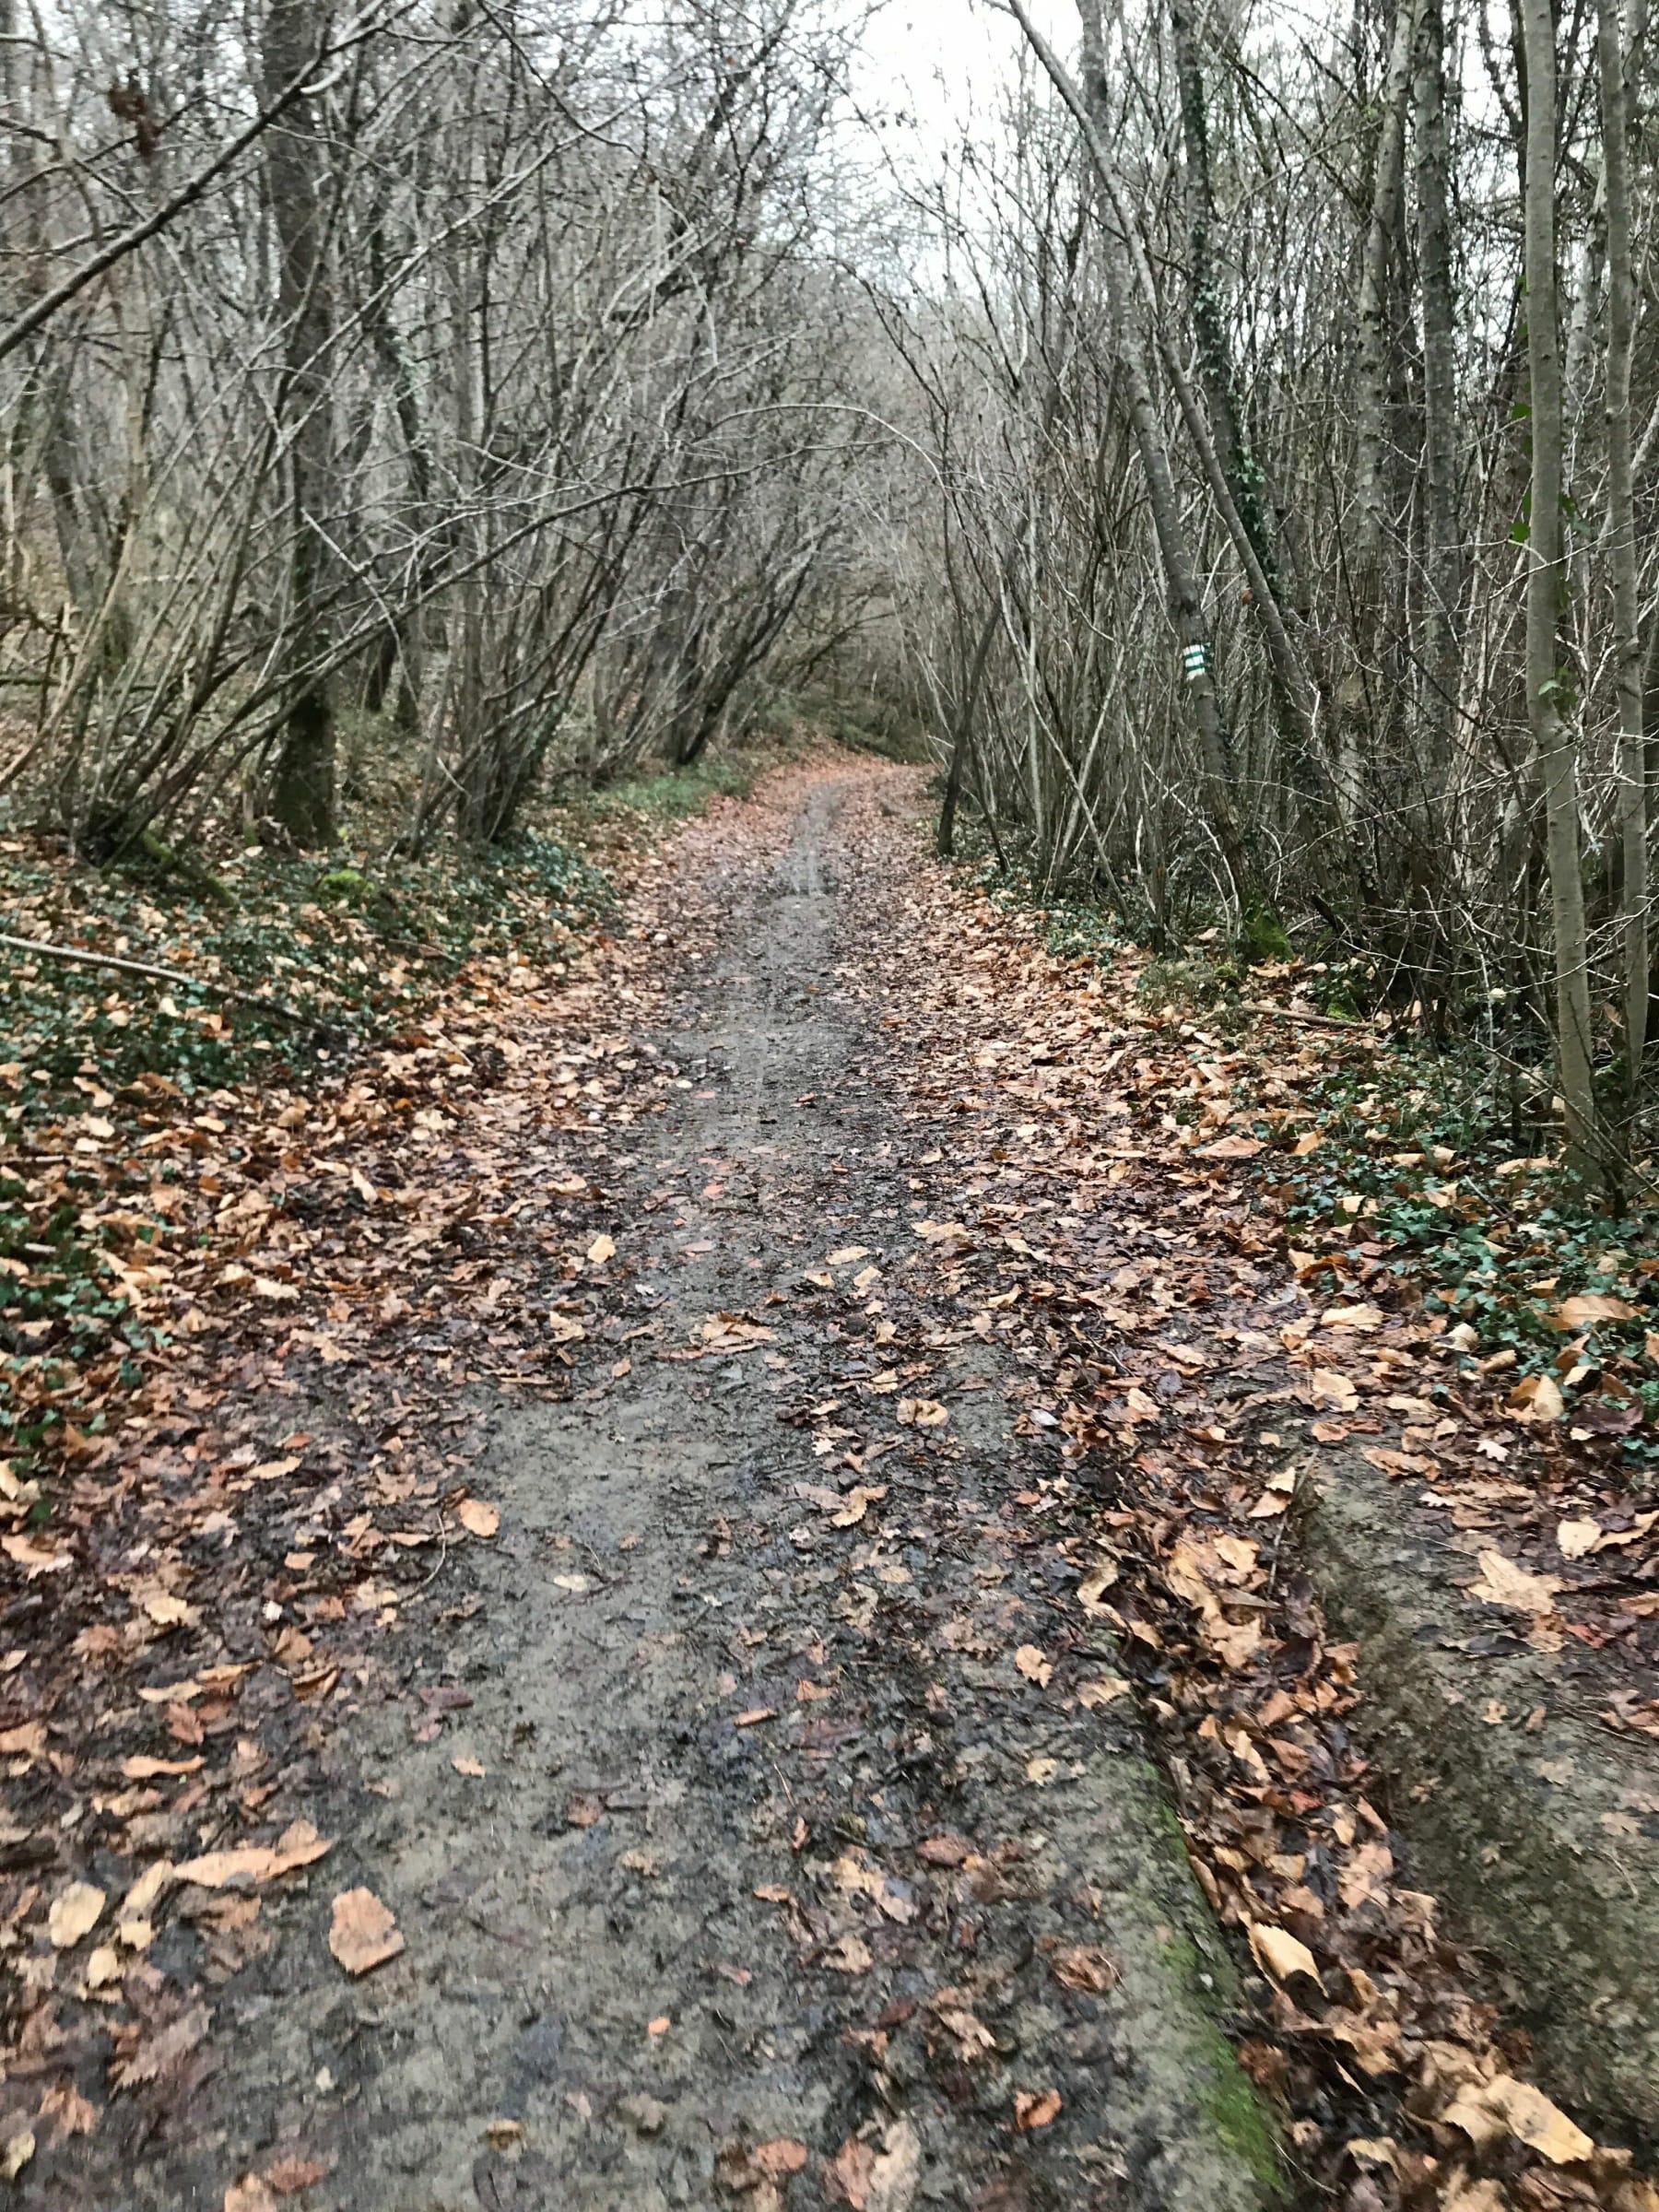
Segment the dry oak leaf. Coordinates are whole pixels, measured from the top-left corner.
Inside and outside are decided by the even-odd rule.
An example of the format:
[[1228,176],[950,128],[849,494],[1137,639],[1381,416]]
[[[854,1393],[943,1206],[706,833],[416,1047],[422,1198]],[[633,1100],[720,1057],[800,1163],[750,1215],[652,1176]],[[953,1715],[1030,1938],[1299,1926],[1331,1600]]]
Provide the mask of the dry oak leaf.
[[1487,2082],[1466,2081],[1440,2116],[1444,2124],[1460,2127],[1479,2148],[1488,2147],[1507,2132],[1554,2164],[1568,2164],[1591,2157],[1595,2147],[1594,2141],[1535,2086],[1501,2073]]
[[1330,1369],[1315,1368],[1312,1373],[1311,1383],[1314,1404],[1330,1403],[1339,1410],[1351,1411],[1358,1407],[1358,1393],[1355,1384],[1347,1375]]
[[289,2154],[268,2168],[263,2177],[269,2187],[279,2196],[297,2194],[314,2185],[326,2177],[329,2168],[320,2160]]
[[1564,1417],[1565,1403],[1559,1386],[1548,1374],[1534,1374],[1524,1378],[1505,1400],[1506,1406],[1516,1419],[1530,1422],[1558,1421]]
[[1015,2127],[1018,2131],[1028,2132],[1044,2127],[1051,2124],[1062,2109],[1062,2099],[1057,2089],[1051,2088],[1041,2093],[1017,2092],[1014,2099]]
[[1322,1317],[1324,1325],[1366,1332],[1374,1331],[1382,1325],[1383,1314],[1375,1304],[1361,1303],[1349,1306],[1328,1308]]
[[48,1913],[48,1934],[53,1947],[60,1949],[71,1947],[89,1933],[101,1915],[106,1900],[106,1891],[89,1883],[77,1881],[70,1884],[53,1902]]
[[948,1420],[947,1409],[939,1402],[923,1398],[903,1398],[898,1402],[896,1417],[900,1424],[930,1427],[942,1425]]
[[69,1551],[53,1552],[19,1535],[9,1535],[0,1538],[0,1549],[17,1564],[24,1568],[29,1580],[40,1574],[68,1569],[72,1565],[72,1555]]
[[1524,1571],[1496,1549],[1485,1548],[1477,1554],[1481,1576],[1468,1586],[1468,1594],[1484,1602],[1510,1609],[1543,1616],[1555,1611],[1555,1595],[1563,1586],[1559,1577],[1535,1575]]
[[321,1838],[310,1821],[297,1820],[285,1830],[274,1846],[249,1845],[209,1853],[172,1868],[173,1878],[213,1889],[235,1881],[264,1882],[317,1861],[332,1848],[332,1841]]
[[1126,1678],[1115,1676],[1103,1676],[1079,1685],[1077,1693],[1078,1700],[1086,1709],[1094,1710],[1112,1702],[1131,1693],[1134,1685]]
[[1603,1321],[1630,1321],[1638,1317],[1636,1309],[1621,1299],[1608,1294],[1587,1293],[1567,1298],[1560,1302],[1551,1318],[1555,1326],[1565,1331],[1575,1331]]
[[867,1944],[856,1935],[847,1934],[836,1939],[819,1954],[820,1963],[838,1972],[852,1974],[866,1972],[872,1965],[872,1954]]
[[831,1524],[838,1527],[850,1527],[863,1522],[869,1504],[884,1500],[888,1492],[886,1485],[873,1486],[856,1486],[846,1494],[844,1500],[837,1500],[836,1508],[830,1514]]
[[491,1538],[498,1533],[500,1516],[499,1509],[482,1500],[465,1497],[456,1506],[457,1518],[469,1534],[482,1539]]
[[590,1265],[599,1265],[609,1260],[615,1254],[616,1247],[614,1239],[606,1233],[602,1232],[594,1238],[587,1249],[585,1257]]
[[1304,1974],[1322,1986],[1317,1963],[1311,1950],[1289,1932],[1272,1924],[1249,1924],[1248,1934],[1252,1951],[1265,1972],[1281,1983],[1298,1974]]
[[1592,1550],[1602,1535],[1600,1524],[1591,1518],[1559,1521],[1556,1535],[1557,1546],[1562,1556],[1570,1559],[1581,1559]]
[[452,1758],[452,1767],[459,1775],[470,1779],[485,1779],[487,1771],[482,1763],[465,1755],[458,1754]]
[[1041,1648],[1033,1644],[1021,1644],[1015,1653],[1015,1664],[1020,1676],[1041,1687],[1047,1687],[1052,1678],[1053,1665]]
[[406,1942],[390,1910],[365,1886],[335,1895],[328,1940],[330,1951],[348,1973],[359,1976],[402,1953]]
[[1093,1994],[1105,1994],[1116,1984],[1120,1972],[1118,1964],[1112,1955],[1098,1946],[1071,1946],[1056,1951],[1051,1962],[1054,1978],[1066,1987]]

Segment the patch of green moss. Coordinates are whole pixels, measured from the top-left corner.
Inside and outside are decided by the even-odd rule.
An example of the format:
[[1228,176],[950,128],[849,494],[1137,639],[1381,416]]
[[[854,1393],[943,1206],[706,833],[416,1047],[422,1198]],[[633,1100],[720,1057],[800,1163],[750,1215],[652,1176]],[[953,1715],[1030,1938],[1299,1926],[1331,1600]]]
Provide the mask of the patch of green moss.
[[1229,2151],[1250,2170],[1270,2197],[1282,2197],[1282,2178],[1277,2133],[1257,2091],[1225,2038],[1217,2030],[1213,2034],[1212,2081],[1201,2100],[1205,2118]]
[[[1193,1938],[1183,1931],[1171,1930],[1163,1941],[1167,1959],[1177,1972],[1193,2005],[1199,2068],[1206,2077],[1198,2097],[1201,2114],[1229,2153],[1250,2171],[1271,2199],[1282,2197],[1283,2183],[1277,2132],[1272,2118],[1216,2018],[1233,1994],[1230,1963],[1221,1968],[1221,1988],[1217,1988],[1217,1976],[1204,1964]],[[1163,1799],[1158,1809],[1185,1851],[1186,1837],[1173,1808]]]

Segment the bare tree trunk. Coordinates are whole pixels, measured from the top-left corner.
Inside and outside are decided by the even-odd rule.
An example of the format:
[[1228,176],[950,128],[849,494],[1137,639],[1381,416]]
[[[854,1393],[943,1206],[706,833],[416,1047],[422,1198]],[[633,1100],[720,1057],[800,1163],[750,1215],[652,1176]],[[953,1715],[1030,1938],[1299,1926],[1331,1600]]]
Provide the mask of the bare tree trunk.
[[1591,1017],[1584,900],[1581,869],[1576,731],[1573,716],[1565,712],[1557,648],[1562,579],[1563,412],[1555,227],[1557,75],[1552,0],[1516,0],[1525,71],[1524,258],[1532,455],[1529,553],[1526,585],[1525,680],[1531,736],[1543,788],[1554,942],[1557,1045],[1570,1169],[1588,1182],[1601,1180],[1601,1159],[1592,1075]]
[[1648,1009],[1648,833],[1642,668],[1631,446],[1630,392],[1635,322],[1635,294],[1630,223],[1629,108],[1619,0],[1598,0],[1598,44],[1606,229],[1607,336],[1606,375],[1609,556],[1612,574],[1619,732],[1619,813],[1622,853],[1621,923],[1628,1105],[1633,1112],[1638,1099]]
[[1449,158],[1445,92],[1445,32],[1441,0],[1419,0],[1418,42],[1413,101],[1418,255],[1423,340],[1425,508],[1427,520],[1427,602],[1424,629],[1430,761],[1436,796],[1442,794],[1455,741],[1461,668],[1461,625],[1464,560],[1459,512],[1454,306],[1448,185]]
[[[326,269],[325,177],[315,101],[303,94],[270,131],[266,147],[267,189],[278,254],[278,303],[284,329],[283,408],[289,425],[290,523],[285,652],[294,676],[273,782],[270,811],[282,829],[302,847],[325,845],[335,836],[335,731],[331,680],[323,671],[327,656],[327,610],[322,525],[326,513],[332,439],[326,358],[333,314]],[[293,83],[319,45],[313,0],[270,0],[264,29],[262,64],[267,101]]]
[[1395,347],[1394,261],[1399,230],[1403,193],[1406,109],[1410,84],[1416,0],[1396,0],[1375,159],[1371,210],[1361,266],[1359,303],[1359,371],[1357,396],[1357,540],[1352,577],[1355,665],[1342,688],[1338,779],[1351,827],[1359,807],[1362,756],[1386,720],[1387,665],[1394,658],[1387,560],[1391,397]]

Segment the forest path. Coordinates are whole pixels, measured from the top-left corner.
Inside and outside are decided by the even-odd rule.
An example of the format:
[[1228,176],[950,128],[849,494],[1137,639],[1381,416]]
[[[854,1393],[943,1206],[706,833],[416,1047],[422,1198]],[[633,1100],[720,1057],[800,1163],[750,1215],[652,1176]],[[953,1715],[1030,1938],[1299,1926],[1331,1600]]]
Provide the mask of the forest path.
[[[715,959],[688,972],[661,1042],[682,1071],[669,1107],[604,1174],[623,1283],[603,1358],[561,1404],[481,1403],[473,1484],[502,1514],[495,1545],[469,1553],[478,1607],[453,1606],[408,1677],[415,1696],[371,1709],[335,1739],[333,1801],[316,1817],[340,1841],[272,1980],[221,2014],[217,2117],[133,2202],[201,2202],[296,2147],[330,2171],[304,2201],[363,2212],[512,2206],[625,2212],[686,2206],[1030,2208],[1115,2205],[1219,2212],[1263,2199],[1252,2097],[1208,2012],[1229,1973],[1104,1640],[1006,1524],[1033,1471],[1003,1391],[1012,1359],[890,1278],[916,1238],[910,1155],[925,1146],[871,1057],[882,985],[859,964],[881,928],[861,893],[897,862],[872,846],[919,795],[908,774],[860,769],[790,781],[786,831],[727,888],[731,917]],[[394,1914],[407,1948],[353,1984],[324,1951],[324,1900],[355,1869]],[[1076,1693],[1092,1677],[1112,1700],[1093,1711]],[[548,1134],[525,1128],[528,1175]]]

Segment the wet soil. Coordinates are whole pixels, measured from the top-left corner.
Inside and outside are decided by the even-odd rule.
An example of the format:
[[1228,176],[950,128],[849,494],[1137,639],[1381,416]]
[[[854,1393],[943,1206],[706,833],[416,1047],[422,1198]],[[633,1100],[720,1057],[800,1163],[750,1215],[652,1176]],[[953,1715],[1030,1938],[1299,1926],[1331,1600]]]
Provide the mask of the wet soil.
[[[39,2202],[219,2206],[227,2185],[292,2153],[327,2167],[304,2206],[421,2212],[479,2205],[629,2212],[684,2206],[1160,2207],[1227,2212],[1271,2194],[1272,2145],[1218,2024],[1233,2000],[1228,1955],[1203,1906],[1129,1698],[1085,1704],[1078,1687],[1117,1672],[1110,1639],[1089,1632],[1049,1549],[1004,1525],[1027,1477],[1007,1349],[973,1340],[895,1267],[916,1230],[915,1132],[874,1047],[882,1002],[856,979],[862,935],[846,790],[809,780],[782,862],[730,887],[733,919],[717,958],[687,970],[658,1048],[678,1070],[669,1105],[606,1171],[618,1241],[609,1341],[582,1347],[563,1402],[478,1394],[453,1410],[474,1490],[501,1511],[495,1543],[440,1558],[421,1606],[406,1606],[381,1694],[334,1735],[315,1817],[335,1850],[268,1905],[283,1940],[220,1994],[213,2074],[172,2124],[153,2113],[119,2174],[90,2172],[111,2134],[30,2179]],[[396,1914],[403,1952],[355,1982],[328,1955],[330,1900],[360,1882]]]

